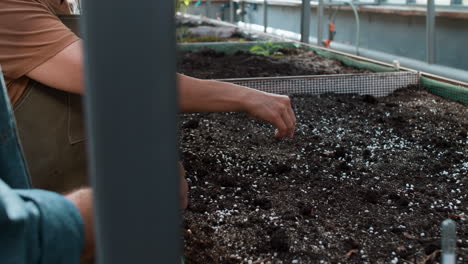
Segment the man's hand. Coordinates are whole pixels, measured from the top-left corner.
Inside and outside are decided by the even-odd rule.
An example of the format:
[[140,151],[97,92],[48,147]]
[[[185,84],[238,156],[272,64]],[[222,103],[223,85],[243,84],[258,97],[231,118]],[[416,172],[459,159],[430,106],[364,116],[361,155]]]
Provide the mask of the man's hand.
[[69,194],[65,195],[65,197],[72,201],[75,205],[80,213],[84,226],[85,245],[84,246],[81,259],[81,263],[86,263],[90,260],[94,258],[95,252],[94,228],[93,225],[93,205],[92,200],[93,196],[92,192],[90,188],[83,188],[75,191]]
[[296,124],[296,118],[291,105],[290,98],[286,96],[262,92],[255,90],[251,90],[251,92],[246,95],[244,100],[245,104],[245,112],[254,117],[272,123],[277,129],[275,132],[275,137],[293,137]]
[[179,166],[180,184],[180,207],[183,209],[187,208],[188,202],[188,193],[189,187],[188,189],[188,184],[185,177],[185,170],[181,162],[179,162]]
[[231,83],[209,80],[203,80],[179,74],[178,74],[179,104],[180,109],[184,112],[218,112],[241,111],[246,112],[252,116],[271,123],[277,128],[275,135],[277,137],[292,137],[294,134],[294,128],[296,123],[296,119],[291,106],[290,100],[287,96],[283,96],[264,92]]

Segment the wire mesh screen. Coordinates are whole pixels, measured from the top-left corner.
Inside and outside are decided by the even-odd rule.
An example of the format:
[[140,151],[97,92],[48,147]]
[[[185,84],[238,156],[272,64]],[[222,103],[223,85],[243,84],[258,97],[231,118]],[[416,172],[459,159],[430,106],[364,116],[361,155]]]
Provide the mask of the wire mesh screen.
[[392,72],[390,73],[377,73],[355,74],[325,75],[300,76],[286,77],[251,78],[239,79],[222,79],[225,81],[267,92],[289,95],[294,94],[314,94],[331,93],[371,95],[378,97],[386,96],[398,89],[413,85],[419,85],[419,74],[411,72]]

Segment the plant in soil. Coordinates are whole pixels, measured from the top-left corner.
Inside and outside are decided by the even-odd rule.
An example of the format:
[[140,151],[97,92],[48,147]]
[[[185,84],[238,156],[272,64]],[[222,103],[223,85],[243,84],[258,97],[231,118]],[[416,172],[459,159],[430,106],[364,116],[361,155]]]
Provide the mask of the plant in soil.
[[267,42],[262,42],[261,44],[253,46],[250,50],[250,53],[257,55],[269,56],[274,57],[279,57],[283,55],[285,55],[279,50],[283,49],[283,46],[274,43],[270,41],[265,41]]
[[190,5],[191,1],[192,0],[176,0],[176,10],[183,10],[185,9]]

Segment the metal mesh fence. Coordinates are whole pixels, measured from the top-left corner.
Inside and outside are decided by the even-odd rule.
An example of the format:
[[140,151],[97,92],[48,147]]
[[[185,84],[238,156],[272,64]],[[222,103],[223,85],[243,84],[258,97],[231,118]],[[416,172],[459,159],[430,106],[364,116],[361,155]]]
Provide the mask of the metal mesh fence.
[[345,74],[335,75],[322,75],[304,76],[282,77],[255,78],[233,79],[222,79],[225,81],[267,92],[289,95],[294,94],[314,94],[331,93],[371,95],[378,97],[386,96],[398,89],[413,85],[419,85],[419,74],[411,72],[390,72],[388,73]]
[[435,80],[425,77],[421,77],[421,85],[432,93],[441,96],[445,98],[463,103],[468,104],[468,87],[464,86],[457,86],[443,82]]
[[[468,86],[464,83],[457,84],[434,80],[423,75],[419,78],[419,74],[414,71],[410,72],[397,72],[395,68],[379,64],[372,62],[349,57],[347,55],[316,48],[312,46],[302,45],[301,48],[308,50],[312,50],[321,56],[326,58],[339,60],[345,65],[360,69],[366,69],[378,73],[361,75],[361,74],[346,75],[306,76],[266,78],[240,79],[229,79],[228,81],[266,91],[285,94],[303,93],[314,94],[329,92],[340,93],[351,93],[370,94],[376,96],[384,96],[399,88],[415,84],[430,91],[430,92],[448,99],[468,104]],[[253,46],[259,44],[254,42],[221,42],[217,43],[195,43],[178,45],[178,50],[196,51],[206,47],[220,52],[231,53],[238,51],[249,51]],[[274,42],[286,48],[296,48],[297,43],[287,42]]]

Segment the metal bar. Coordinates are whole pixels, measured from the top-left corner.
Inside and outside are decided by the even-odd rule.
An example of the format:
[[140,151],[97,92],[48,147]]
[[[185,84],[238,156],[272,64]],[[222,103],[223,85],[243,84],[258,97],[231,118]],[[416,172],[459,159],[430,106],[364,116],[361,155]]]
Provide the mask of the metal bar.
[[264,30],[265,34],[267,32],[268,24],[268,17],[267,13],[268,7],[268,1],[266,0],[264,0],[264,8],[263,12],[264,10],[263,16],[264,14]]
[[241,0],[237,3],[239,3],[241,12],[240,13],[241,16],[240,19],[242,22],[245,22],[245,1]]
[[360,20],[358,12],[356,6],[350,1],[351,2],[346,2],[346,4],[350,5],[353,11],[355,17],[356,27],[355,45],[356,49],[356,55],[359,55],[360,37]]
[[309,43],[310,25],[310,17],[311,9],[310,0],[302,0],[301,15],[301,42],[305,43]]
[[456,264],[456,259],[457,261],[456,254],[457,245],[456,232],[456,222],[451,219],[447,219],[442,222],[441,227],[441,233],[442,239],[441,237],[442,260],[442,264]]
[[234,5],[233,0],[230,0],[229,3],[229,19],[230,23],[234,23]]
[[328,92],[339,93],[347,93],[370,94],[374,96],[385,96],[400,88],[406,87],[410,85],[418,85],[420,81],[419,74],[410,72],[393,72],[391,73],[352,74],[329,75],[309,76],[293,76],[285,78],[274,77],[268,78],[225,79],[225,81],[267,92],[290,95],[293,94],[319,94]]
[[211,0],[206,0],[206,15],[208,18],[212,18],[211,14],[211,10],[212,4]]
[[323,24],[324,8],[324,4],[323,0],[319,0],[319,3],[317,11],[317,45],[322,46],[323,44]]
[[427,0],[426,22],[426,57],[427,63],[432,64],[435,62],[435,0]]
[[228,82],[239,82],[262,81],[273,81],[294,80],[301,79],[301,80],[324,79],[344,78],[351,77],[371,77],[369,78],[376,77],[392,77],[399,78],[402,76],[414,76],[419,77],[419,73],[415,72],[408,72],[405,71],[401,72],[393,72],[371,73],[365,73],[337,74],[315,75],[307,75],[285,76],[263,77],[232,78],[224,79],[216,79],[217,81]]
[[[94,200],[97,248],[97,264],[120,264],[137,263],[141,264],[166,263],[180,263],[180,247],[177,156],[177,137],[175,67],[174,5],[172,1],[143,0],[136,3],[126,0],[84,1],[84,23],[86,90],[85,102],[89,145],[91,182],[94,190]],[[113,12],[102,12],[111,6]]]

